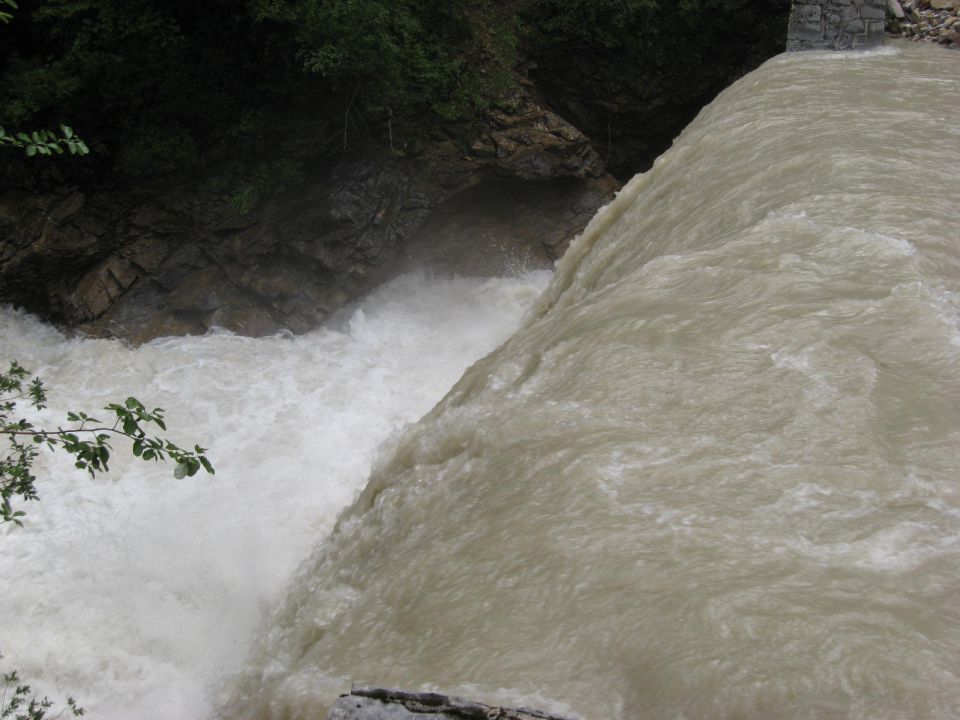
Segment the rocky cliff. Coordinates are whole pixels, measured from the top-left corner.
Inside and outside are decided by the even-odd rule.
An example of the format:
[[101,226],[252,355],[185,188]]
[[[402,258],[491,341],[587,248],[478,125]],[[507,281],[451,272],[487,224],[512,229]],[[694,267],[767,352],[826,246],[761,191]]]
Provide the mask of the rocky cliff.
[[[374,152],[318,164],[298,189],[280,195],[256,210],[239,216],[227,196],[190,187],[169,188],[159,194],[113,189],[82,190],[68,185],[41,192],[14,188],[0,195],[0,284],[2,299],[95,336],[119,337],[141,342],[163,335],[202,333],[214,326],[255,337],[284,330],[303,333],[384,276],[383,265],[402,256],[403,245],[443,203],[470,187],[483,186],[501,198],[491,212],[525,219],[499,231],[522,251],[543,263],[554,257],[619,186],[604,170],[602,161],[583,134],[552,112],[521,95],[509,108],[490,112],[466,150],[451,139],[440,140],[405,158]],[[431,262],[430,241],[417,243],[421,262]],[[561,179],[567,183],[537,186],[533,185]]]

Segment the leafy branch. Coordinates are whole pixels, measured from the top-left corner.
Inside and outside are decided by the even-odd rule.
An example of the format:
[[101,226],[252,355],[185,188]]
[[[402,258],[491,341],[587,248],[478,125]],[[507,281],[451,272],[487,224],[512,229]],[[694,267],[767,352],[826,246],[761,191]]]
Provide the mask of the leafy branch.
[[[17,132],[12,136],[0,125],[0,146],[16,147],[24,149],[27,156],[44,155],[61,155],[66,151],[73,155],[85,155],[89,153],[89,149],[83,140],[76,136],[69,126],[61,125],[59,136],[56,132],[42,129],[30,132]],[[0,0],[2,2],[11,0]]]
[[[0,9],[0,23],[9,23],[13,16],[10,12],[7,12]],[[19,8],[15,0],[0,0],[0,6],[5,6],[15,10]]]
[[0,692],[0,720],[10,718],[14,720],[58,720],[68,708],[75,717],[83,716],[85,712],[71,696],[66,699],[67,706],[52,716],[48,714],[54,703],[46,697],[39,698],[32,693],[30,685],[23,684],[16,670],[2,675],[3,686]]
[[21,404],[25,403],[38,410],[46,407],[47,397],[42,381],[37,377],[30,379],[30,373],[16,362],[12,362],[6,373],[0,373],[0,436],[7,438],[6,453],[0,457],[0,524],[11,522],[19,526],[25,513],[14,509],[12,501],[17,498],[24,502],[38,498],[32,467],[42,445],[51,450],[60,449],[74,456],[76,468],[87,471],[91,475],[108,471],[112,448],[110,441],[118,436],[132,441],[132,455],[146,461],[171,461],[175,463],[174,476],[179,479],[197,474],[201,468],[211,475],[215,472],[202,447],[196,444],[193,450],[187,450],[160,436],[149,435],[145,427],[152,424],[165,431],[164,411],[161,407],[149,410],[136,398],[128,397],[124,403],[111,403],[104,408],[113,421],[104,422],[83,412],[68,412],[67,419],[73,427],[51,429],[39,427],[20,415]]
[[[14,147],[24,149],[27,156],[44,155],[62,155],[66,150],[72,155],[85,155],[89,154],[89,148],[83,140],[75,135],[73,129],[66,125],[60,125],[60,135],[55,131],[42,129],[29,132],[16,132],[12,135],[7,132],[4,127],[0,126],[0,147]],[[0,23],[7,24],[13,19],[13,13],[0,9]],[[19,8],[16,0],[0,0],[0,8],[6,7],[15,10]]]

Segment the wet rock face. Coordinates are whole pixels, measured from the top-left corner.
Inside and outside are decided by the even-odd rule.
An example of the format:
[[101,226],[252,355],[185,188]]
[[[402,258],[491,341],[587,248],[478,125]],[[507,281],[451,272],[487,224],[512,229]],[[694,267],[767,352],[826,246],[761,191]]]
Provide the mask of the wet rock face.
[[494,168],[502,176],[528,180],[543,180],[561,177],[601,177],[604,173],[604,164],[586,136],[561,117],[524,97],[514,99],[509,107],[490,111],[486,115],[486,128],[470,148],[472,159],[479,165]]
[[216,325],[244,335],[259,336],[285,329],[306,332],[364,287],[364,275],[387,258],[402,236],[424,218],[423,203],[411,189],[409,178],[398,168],[361,161],[342,164],[294,196],[273,202],[243,223],[224,224],[216,198],[163,197],[144,201],[122,194],[25,196],[4,195],[0,210],[5,236],[0,239],[0,276],[3,298],[97,336],[115,336],[141,342],[160,336],[201,333]]
[[608,177],[598,180],[563,178],[539,182],[528,181],[490,180],[457,193],[437,206],[404,244],[399,257],[392,260],[381,271],[384,278],[411,270],[427,269],[434,274],[468,276],[506,276],[551,266],[565,251],[570,241],[617,189],[617,183]]
[[[491,113],[467,151],[451,141],[437,143],[417,158],[396,159],[387,155],[344,159],[318,172],[299,189],[277,198],[255,212],[237,217],[227,198],[175,190],[147,197],[116,191],[89,192],[67,189],[41,194],[13,190],[0,194],[0,302],[10,302],[93,336],[125,338],[138,343],[166,335],[200,334],[216,326],[247,336],[264,336],[283,330],[304,333],[389,274],[384,268],[404,256],[403,245],[443,202],[468,188],[502,182],[549,183],[565,178],[569,182],[540,193],[507,191],[497,206],[501,217],[516,209],[518,216],[494,229],[498,242],[514,243],[546,260],[555,256],[619,186],[602,170],[602,162],[581,133],[557,116],[521,96],[511,108]],[[463,244],[465,252],[476,252],[476,245]],[[457,250],[448,243],[443,250],[448,255]]]

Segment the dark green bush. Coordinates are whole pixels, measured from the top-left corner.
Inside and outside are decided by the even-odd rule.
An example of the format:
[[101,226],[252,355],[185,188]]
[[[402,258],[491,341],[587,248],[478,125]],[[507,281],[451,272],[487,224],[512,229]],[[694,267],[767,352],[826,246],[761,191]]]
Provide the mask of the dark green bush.
[[570,83],[595,84],[594,98],[694,105],[729,79],[729,68],[763,23],[778,23],[789,0],[460,0],[96,0],[21,0],[8,23],[0,23],[0,125],[9,131],[70,125],[89,144],[102,168],[138,175],[181,173],[241,160],[257,166],[274,157],[342,152],[423,132],[436,124],[469,123],[479,111],[509,94],[514,82],[513,69],[519,57],[540,64],[536,79],[563,113],[562,95]]
[[[471,55],[472,35],[461,4],[432,0],[203,0],[100,0],[95,3],[67,0],[22,2],[11,24],[0,26],[0,125],[13,129],[69,123],[93,145],[99,145],[127,171],[139,174],[194,167],[244,153],[268,155],[284,143],[284,125],[294,116],[329,123],[329,134],[348,134],[352,125],[361,128],[364,141],[386,137],[389,123],[469,117],[491,87],[481,82]],[[329,149],[342,149],[351,142],[330,142]]]

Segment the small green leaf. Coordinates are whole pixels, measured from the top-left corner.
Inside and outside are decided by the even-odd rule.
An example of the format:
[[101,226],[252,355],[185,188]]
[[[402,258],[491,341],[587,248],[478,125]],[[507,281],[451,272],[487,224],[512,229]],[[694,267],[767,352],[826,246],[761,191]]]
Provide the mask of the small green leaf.
[[189,469],[186,463],[182,462],[175,467],[174,474],[175,479],[183,479],[188,473]]

